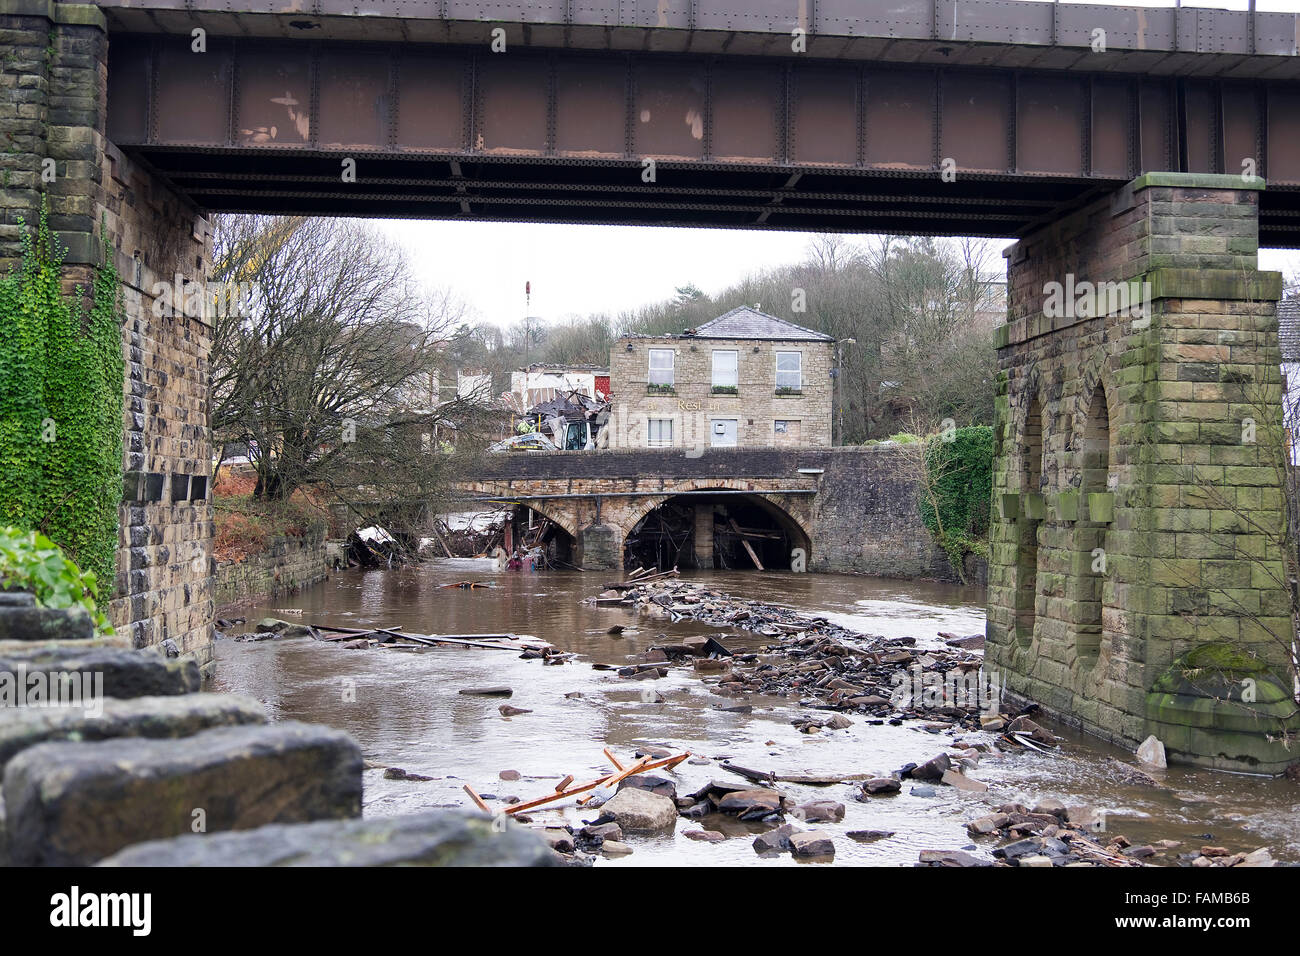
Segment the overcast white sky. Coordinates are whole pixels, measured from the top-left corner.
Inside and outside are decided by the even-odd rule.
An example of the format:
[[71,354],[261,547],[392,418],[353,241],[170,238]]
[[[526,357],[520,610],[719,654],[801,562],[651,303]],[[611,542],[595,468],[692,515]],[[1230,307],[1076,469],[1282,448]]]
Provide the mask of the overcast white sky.
[[[657,227],[402,221],[378,223],[380,229],[407,248],[421,281],[432,287],[448,287],[477,312],[478,317],[505,326],[520,320],[525,314],[524,282],[532,282],[531,313],[553,323],[569,315],[606,311],[612,315],[672,296],[678,286],[693,283],[708,293],[716,293],[752,272],[802,259],[811,234],[736,230]],[[1300,252],[1267,250],[1260,253],[1261,268],[1300,272]]]
[[[410,221],[379,221],[376,226],[406,247],[422,281],[432,287],[449,287],[483,319],[508,326],[528,313],[555,322],[570,314],[616,313],[670,297],[678,286],[691,283],[713,294],[754,271],[802,259],[810,234],[735,230]],[[1300,253],[1268,251],[1261,254],[1261,268],[1300,271]],[[1247,0],[1183,0],[1182,6],[1247,10]],[[1300,12],[1300,0],[1257,0],[1260,12]],[[1109,5],[1175,6],[1175,0],[1090,0]],[[531,306],[525,311],[524,282],[532,282]]]

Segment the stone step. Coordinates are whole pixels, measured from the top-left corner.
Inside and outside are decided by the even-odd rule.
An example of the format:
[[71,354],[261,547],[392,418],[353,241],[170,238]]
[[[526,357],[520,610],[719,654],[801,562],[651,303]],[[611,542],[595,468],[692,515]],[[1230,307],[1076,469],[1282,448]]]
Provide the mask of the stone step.
[[98,693],[105,697],[124,698],[179,695],[199,691],[201,682],[198,665],[192,659],[168,659],[156,651],[97,646],[80,647],[64,645],[42,646],[0,654],[0,707],[12,706],[32,700],[14,700],[14,695],[22,695],[33,674],[91,674]]
[[34,596],[26,592],[1,592],[0,597],[0,641],[89,640],[94,636],[94,625],[89,613],[83,608],[56,609],[36,606]]
[[345,733],[327,727],[289,722],[266,725],[217,728],[179,739],[122,738],[87,743],[53,742],[27,748],[7,763],[3,781],[7,865],[88,865],[131,844],[192,833],[251,829],[273,823],[298,823],[360,816],[362,792],[362,758],[359,746]]
[[0,779],[8,761],[25,749],[43,743],[59,741],[87,742],[127,737],[163,738],[186,737],[204,730],[218,727],[267,723],[264,706],[254,699],[236,695],[200,693],[178,696],[142,697],[130,699],[103,698],[92,701],[85,707],[0,707]]
[[178,867],[183,866],[382,866],[405,865],[442,866],[558,866],[560,858],[538,834],[511,821],[495,829],[491,817],[463,811],[428,811],[422,813],[372,819],[290,825],[271,825],[248,831],[186,836],[143,843],[127,848],[102,861],[100,866]]

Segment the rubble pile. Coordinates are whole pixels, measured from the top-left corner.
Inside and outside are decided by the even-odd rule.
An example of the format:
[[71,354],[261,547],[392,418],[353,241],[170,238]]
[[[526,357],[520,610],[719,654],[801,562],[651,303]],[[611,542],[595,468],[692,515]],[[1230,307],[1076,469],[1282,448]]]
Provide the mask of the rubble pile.
[[[620,605],[655,616],[741,629],[778,639],[758,653],[734,654],[713,637],[701,637],[668,644],[668,638],[636,657],[637,663],[617,669],[621,676],[640,679],[666,676],[671,665],[687,662],[697,671],[717,674],[716,692],[725,696],[761,695],[797,699],[802,706],[818,709],[852,711],[896,723],[922,715],[942,728],[951,725],[978,727],[981,702],[978,694],[943,696],[942,684],[961,674],[977,679],[983,656],[965,649],[972,641],[959,637],[942,649],[918,650],[912,637],[890,639],[853,632],[820,617],[761,602],[736,599],[705,586],[674,579],[612,587],[596,599],[599,603]],[[843,728],[842,720],[802,717],[800,729],[812,733],[824,726]],[[941,688],[933,699],[923,699],[923,687]],[[984,728],[998,731],[1001,724]]]

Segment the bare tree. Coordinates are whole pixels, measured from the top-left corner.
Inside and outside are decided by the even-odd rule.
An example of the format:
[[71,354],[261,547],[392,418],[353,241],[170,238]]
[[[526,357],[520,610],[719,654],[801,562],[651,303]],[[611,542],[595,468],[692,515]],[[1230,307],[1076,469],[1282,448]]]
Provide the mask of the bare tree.
[[217,222],[214,279],[252,285],[244,307],[214,318],[210,424],[221,444],[245,444],[257,473],[257,496],[281,500],[303,486],[339,488],[359,483],[393,486],[413,495],[427,494],[444,481],[450,464],[442,443],[449,432],[473,436],[476,410],[459,402],[438,402],[432,388],[451,334],[464,312],[448,294],[427,295],[414,284],[402,253],[363,225],[342,220],[221,217]]

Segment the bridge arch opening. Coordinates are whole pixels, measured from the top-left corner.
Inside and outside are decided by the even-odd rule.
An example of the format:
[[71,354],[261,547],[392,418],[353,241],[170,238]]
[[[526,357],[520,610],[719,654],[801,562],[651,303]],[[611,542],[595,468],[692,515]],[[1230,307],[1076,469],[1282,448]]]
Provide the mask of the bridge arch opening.
[[522,555],[532,554],[538,558],[536,569],[569,570],[576,568],[574,561],[575,537],[557,521],[543,512],[522,503],[516,508],[509,526],[510,530],[507,552],[517,551]]
[[794,562],[796,549],[801,550],[801,568],[811,556],[811,540],[798,521],[777,505],[759,494],[704,493],[672,496],[647,511],[631,528],[624,542],[624,568],[629,571],[638,568],[724,570],[789,570]]

